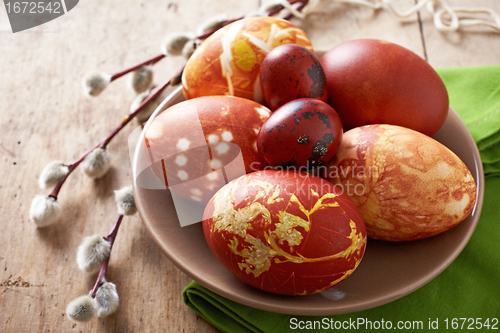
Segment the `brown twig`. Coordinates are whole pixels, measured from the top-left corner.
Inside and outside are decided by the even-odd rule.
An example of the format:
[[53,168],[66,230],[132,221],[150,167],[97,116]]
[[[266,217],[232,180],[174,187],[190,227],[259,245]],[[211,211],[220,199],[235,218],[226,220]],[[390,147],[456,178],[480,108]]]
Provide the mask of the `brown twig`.
[[111,77],[110,82],[111,82],[119,78],[124,75],[129,73],[143,66],[148,65],[152,65],[164,58],[167,55],[161,54],[160,54],[156,56],[139,63],[131,67],[111,75]]
[[[184,67],[174,75],[159,86],[152,90],[150,94],[140,105],[135,111],[131,113],[105,138],[94,147],[85,153],[75,161],[68,165],[68,173],[57,185],[49,196],[57,200],[57,197],[63,185],[68,177],[83,161],[91,152],[97,148],[101,148],[105,149],[111,140],[137,115],[151,100],[155,98],[171,83],[173,79],[181,75],[184,69]],[[165,54],[160,54],[122,71],[116,73],[112,75],[111,80],[112,81],[144,65],[153,64],[165,57]],[[221,28],[236,21],[243,19],[244,16],[228,20],[196,37],[198,39],[205,39]],[[298,3],[297,10],[301,11],[304,7],[308,4],[309,0],[291,0],[287,1],[292,5]],[[285,8],[281,5],[279,5],[267,12],[268,17],[269,16],[275,15]],[[285,18],[287,20],[294,16],[292,14],[288,14]]]
[[110,252],[108,256],[104,261],[99,272],[96,282],[94,286],[89,295],[92,298],[94,298],[97,291],[102,284],[106,280],[106,276],[107,270],[112,248],[122,221],[124,216],[120,214],[109,234],[104,238],[109,242],[110,246]]
[[184,67],[181,70],[167,80],[162,84],[155,88],[149,95],[140,105],[135,111],[131,113],[125,118],[122,121],[110,134],[96,145],[81,156],[76,160],[67,166],[68,168],[68,172],[65,177],[61,180],[53,190],[49,196],[57,200],[57,197],[63,185],[68,177],[84,160],[91,152],[97,148],[101,148],[105,149],[110,142],[130,121],[136,117],[139,113],[150,101],[158,96],[165,88],[169,86],[172,80],[182,74]]

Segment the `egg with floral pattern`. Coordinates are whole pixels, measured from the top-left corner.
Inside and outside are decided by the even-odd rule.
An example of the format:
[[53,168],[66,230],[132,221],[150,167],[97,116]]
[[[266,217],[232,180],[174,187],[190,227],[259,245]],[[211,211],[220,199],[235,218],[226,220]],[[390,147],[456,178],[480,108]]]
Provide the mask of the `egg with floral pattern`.
[[304,295],[317,293],[332,287],[349,277],[358,266],[363,256],[366,245],[366,232],[363,220],[354,203],[333,184],[319,177],[295,171],[265,170],[251,173],[233,180],[217,192],[205,208],[203,219],[203,228],[206,240],[213,254],[229,271],[242,281],[254,287],[272,293],[288,295]]
[[204,41],[197,49],[187,62],[182,78],[183,93],[186,99],[211,95],[228,95],[241,97],[263,103],[259,77],[260,67],[266,55],[274,48],[283,44],[296,44],[301,45],[312,51],[312,45],[305,32],[287,20],[273,17],[254,17],[236,21],[218,30]]

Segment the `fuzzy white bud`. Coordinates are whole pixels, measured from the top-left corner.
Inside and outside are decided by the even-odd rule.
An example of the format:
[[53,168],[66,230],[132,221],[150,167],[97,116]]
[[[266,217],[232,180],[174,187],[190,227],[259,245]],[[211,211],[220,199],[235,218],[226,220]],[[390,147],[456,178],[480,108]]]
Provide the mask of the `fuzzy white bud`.
[[[147,105],[144,106],[141,110],[136,116],[137,121],[140,123],[146,122],[159,105],[158,99],[154,99],[149,101]],[[130,113],[134,113],[137,109],[148,96],[152,92],[149,90],[137,95],[133,101],[130,107]]]
[[82,163],[83,171],[90,177],[95,178],[99,178],[105,175],[109,169],[110,165],[110,156],[109,152],[105,149],[101,148],[96,148],[86,157]]
[[128,186],[130,187],[125,187],[119,190],[114,191],[115,195],[115,200],[117,204],[117,208],[120,215],[134,215],[137,211],[134,198],[133,190],[132,186]]
[[53,223],[57,217],[60,211],[60,207],[58,202],[52,197],[47,197],[43,195],[37,195],[32,201],[29,212],[29,216],[32,221],[39,227],[44,227],[49,225]]
[[95,299],[97,311],[99,317],[105,317],[117,311],[119,304],[119,297],[116,289],[116,285],[110,282],[104,282],[98,289],[95,295]]
[[214,28],[219,27],[225,22],[227,18],[226,14],[221,14],[212,17],[201,23],[198,27],[196,31],[196,33],[198,36],[203,34],[208,31]]
[[77,263],[79,268],[83,271],[89,273],[93,273],[99,271],[105,259],[109,257],[110,253],[110,243],[106,239],[99,235],[93,235],[91,236],[85,237],[83,241],[80,245],[77,250]]
[[129,76],[129,80],[128,82],[131,88],[138,94],[144,92],[150,88],[153,82],[153,71],[152,66],[143,66],[138,69],[132,72]]
[[85,94],[89,96],[93,96],[93,97],[98,95],[104,91],[107,86],[111,81],[111,77],[109,74],[98,72],[91,72],[84,76],[82,82]]
[[69,303],[66,309],[66,313],[71,320],[79,322],[87,322],[95,316],[96,309],[95,308],[96,304],[94,299],[89,296],[85,295],[86,296],[81,296],[75,299]]
[[184,33],[174,32],[176,33],[171,33],[167,35],[163,42],[161,46],[162,53],[166,55],[177,56],[181,55],[184,45],[195,37],[194,34],[185,32]]
[[184,45],[182,52],[183,56],[187,59],[189,59],[195,51],[197,47],[201,44],[201,41],[199,40],[192,40]]
[[69,170],[67,166],[61,161],[52,161],[45,166],[40,176],[39,181],[39,185],[41,189],[46,189],[50,187],[54,187],[68,174]]

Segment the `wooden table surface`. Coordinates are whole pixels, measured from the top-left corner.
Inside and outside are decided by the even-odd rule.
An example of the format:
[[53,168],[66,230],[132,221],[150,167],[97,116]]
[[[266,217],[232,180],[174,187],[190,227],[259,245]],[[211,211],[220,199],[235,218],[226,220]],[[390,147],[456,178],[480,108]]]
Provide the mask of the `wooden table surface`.
[[[94,69],[112,73],[159,53],[159,45],[167,33],[177,31],[194,31],[200,21],[221,13],[234,18],[258,8],[262,0],[160,0],[138,1],[126,0],[82,1],[72,10],[60,18],[23,32],[12,34],[4,7],[0,6],[0,217],[0,332],[70,332],[75,331],[138,332],[213,332],[218,331],[193,313],[182,301],[181,292],[190,280],[161,253],[142,224],[139,216],[125,217],[112,253],[108,278],[117,285],[121,303],[119,312],[109,317],[84,324],[70,322],[65,313],[66,304],[74,298],[87,293],[93,285],[96,275],[84,275],[78,270],[75,259],[76,250],[83,237],[98,233],[105,235],[111,227],[117,215],[112,191],[133,182],[127,146],[128,134],[138,125],[135,121],[124,129],[108,147],[113,156],[112,168],[101,180],[91,180],[80,172],[74,172],[60,193],[61,217],[54,225],[44,229],[37,229],[27,216],[31,200],[37,194],[49,194],[37,187],[37,179],[43,167],[52,160],[72,161],[108,134],[127,113],[134,94],[123,79],[115,82],[99,97],[91,99],[82,95],[81,76]],[[327,50],[342,42],[357,38],[377,38],[397,43],[426,58],[433,67],[474,66],[500,64],[500,35],[487,28],[470,28],[458,33],[444,34],[434,28],[430,14],[425,10],[403,23],[388,12],[343,4],[331,4],[319,14],[311,15],[303,21],[294,21],[307,32],[316,50]],[[159,83],[179,69],[184,62],[182,58],[167,58],[155,66],[155,82]],[[500,0],[447,0],[453,6],[476,6],[492,8],[500,14]],[[413,6],[415,0],[399,0],[396,8],[404,9]]]

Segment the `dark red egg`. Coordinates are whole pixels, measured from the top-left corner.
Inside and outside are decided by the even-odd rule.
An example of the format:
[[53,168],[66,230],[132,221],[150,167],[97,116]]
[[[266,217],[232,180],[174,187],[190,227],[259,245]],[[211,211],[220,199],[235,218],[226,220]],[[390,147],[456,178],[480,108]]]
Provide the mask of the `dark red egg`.
[[326,102],[327,98],[327,86],[325,73],[319,60],[311,51],[302,46],[294,44],[285,44],[277,47],[269,52],[265,58],[261,67],[260,76],[260,82],[264,99],[272,110],[275,110],[286,103],[295,99],[302,98],[315,98]]
[[264,122],[257,137],[257,147],[269,164],[276,166],[299,167],[305,166],[312,167],[323,165],[334,157],[342,140],[343,127],[340,118],[333,108],[321,100],[306,98],[290,101],[278,109]]
[[317,293],[334,286],[350,276],[358,266],[364,254],[367,240],[365,226],[359,211],[351,199],[342,190],[323,178],[313,176],[307,173],[284,170],[266,170],[251,173],[233,180],[218,191],[206,206],[203,217],[203,230],[209,248],[222,265],[243,282],[262,290],[278,294],[293,295],[305,295]]
[[430,136],[434,135],[441,127],[446,119],[449,107],[449,100],[446,88],[442,80],[436,72],[423,58],[411,51],[401,46],[386,41],[370,39],[361,39],[345,42],[335,47],[323,55],[320,60],[327,78],[328,102],[338,113],[346,131],[356,127],[372,124],[390,124],[409,128]]

